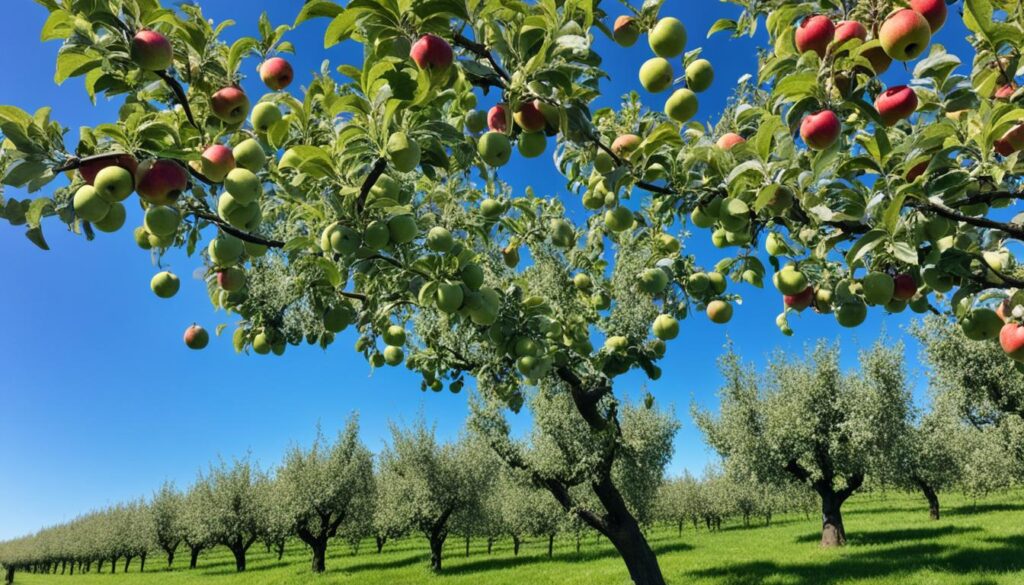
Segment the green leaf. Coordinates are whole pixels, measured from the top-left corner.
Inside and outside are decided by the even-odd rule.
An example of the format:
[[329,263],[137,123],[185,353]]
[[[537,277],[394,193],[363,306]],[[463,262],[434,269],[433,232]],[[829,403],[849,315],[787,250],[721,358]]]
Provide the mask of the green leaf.
[[84,74],[84,73],[98,67],[102,64],[102,59],[94,55],[70,51],[62,51],[58,56],[55,76],[54,80],[56,84],[60,85],[68,78]]
[[52,40],[61,40],[66,39],[74,33],[74,16],[70,13],[64,10],[56,10],[51,12],[43,26],[40,35],[40,40],[44,42]]
[[716,33],[724,31],[731,31],[735,32],[737,28],[737,21],[730,19],[723,18],[716,21],[709,29],[706,37],[709,38]]
[[295,21],[293,26],[297,26],[305,21],[317,18],[334,18],[344,10],[341,6],[330,0],[307,0],[307,2],[300,11]]
[[335,17],[329,25],[325,34],[324,48],[329,48],[349,38],[355,30],[358,19],[365,11],[365,9],[355,8],[349,7]]
[[888,233],[884,230],[878,229],[874,229],[861,236],[848,252],[846,256],[847,265],[851,267],[855,264],[868,253],[888,238]]
[[258,42],[255,38],[249,37],[242,37],[233,43],[230,49],[227,64],[229,72],[236,72],[242,60],[247,54],[258,46]]
[[26,231],[26,237],[40,248],[47,251],[50,249],[42,233],[41,227],[35,226]]

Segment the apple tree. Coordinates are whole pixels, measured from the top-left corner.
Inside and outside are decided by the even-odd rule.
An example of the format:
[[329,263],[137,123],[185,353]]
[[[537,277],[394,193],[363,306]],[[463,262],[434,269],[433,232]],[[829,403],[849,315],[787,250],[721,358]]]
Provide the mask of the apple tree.
[[[44,249],[43,222],[60,222],[89,239],[142,217],[134,232],[136,243],[159,259],[168,249],[182,249],[203,264],[211,301],[236,320],[232,338],[236,350],[279,354],[304,340],[327,347],[349,326],[357,332],[357,350],[375,367],[406,365],[422,376],[424,388],[458,390],[470,378],[490,398],[518,411],[529,387],[541,385],[568,396],[577,416],[609,455],[590,485],[600,505],[582,519],[613,541],[635,583],[660,585],[665,580],[611,469],[623,441],[614,378],[637,368],[653,379],[682,318],[699,311],[718,324],[732,319],[737,292],[728,283],[760,288],[770,268],[784,308],[775,323],[788,335],[792,316],[811,308],[850,328],[863,322],[869,311],[929,310],[945,301],[960,321],[1005,297],[1007,323],[981,326],[978,335],[999,341],[1010,358],[1024,360],[1024,297],[1015,290],[1024,284],[1008,244],[1024,232],[1004,209],[1020,198],[1019,150],[1024,146],[1024,126],[1017,87],[1024,8],[1008,0],[963,0],[962,18],[974,53],[961,59],[932,40],[950,15],[943,1],[732,0],[737,18],[718,21],[709,33],[751,34],[766,27],[769,44],[759,56],[757,75],[742,80],[722,118],[707,128],[695,121],[700,93],[714,81],[713,66],[690,45],[683,21],[659,14],[663,1],[648,0],[639,7],[609,0],[312,0],[303,4],[293,25],[329,17],[324,49],[346,42],[363,44],[365,61],[324,70],[293,94],[290,27],[261,20],[256,36],[223,41],[227,23],[209,23],[196,3],[167,10],[156,0],[36,0],[50,12],[41,38],[61,42],[55,81],[80,77],[89,96],[122,98],[118,121],[80,130],[74,148],[46,107],[31,113],[0,107],[3,182],[33,195],[4,200],[0,215]],[[633,94],[616,107],[596,109],[604,75],[593,39],[601,33],[628,47],[645,35],[652,57],[636,68],[645,91],[668,96],[650,110]],[[558,194],[513,193],[499,173],[511,157],[535,158],[551,147],[567,183],[563,193],[578,196],[587,212],[576,217]],[[709,267],[680,251],[684,225],[709,230],[711,243],[729,251],[729,257]],[[237,84],[255,59],[268,94],[252,99]],[[182,284],[176,275],[161,270],[150,281],[157,296],[173,296]],[[194,324],[183,333],[186,345],[199,350],[210,343],[210,331]],[[878,78],[896,60],[914,65],[890,74],[904,84],[888,87]],[[565,506],[564,484],[547,486]],[[36,196],[60,175],[69,182]],[[480,99],[495,100],[487,112],[476,109]]]
[[246,552],[263,535],[266,513],[264,506],[267,500],[261,495],[269,480],[256,466],[245,458],[229,463],[222,461],[217,466],[211,465],[207,475],[197,480],[198,494],[201,500],[200,513],[207,515],[203,522],[209,522],[210,537],[212,542],[227,547],[234,556],[237,571],[244,571],[246,567]]
[[796,480],[811,487],[820,497],[822,517],[822,546],[843,545],[846,539],[841,510],[843,503],[863,485],[867,473],[878,468],[896,449],[911,402],[902,367],[902,347],[888,348],[879,343],[861,355],[861,373],[845,375],[839,368],[838,349],[820,344],[805,358],[799,361],[777,353],[764,375],[757,375],[731,352],[721,360],[726,383],[721,392],[721,411],[716,415],[703,411],[695,411],[695,419],[711,445],[726,461],[727,467],[752,474],[761,482],[779,485],[788,480]]
[[153,518],[156,544],[167,556],[168,568],[173,565],[175,553],[183,538],[182,509],[184,502],[184,495],[170,482],[165,482],[153,496],[150,505]]

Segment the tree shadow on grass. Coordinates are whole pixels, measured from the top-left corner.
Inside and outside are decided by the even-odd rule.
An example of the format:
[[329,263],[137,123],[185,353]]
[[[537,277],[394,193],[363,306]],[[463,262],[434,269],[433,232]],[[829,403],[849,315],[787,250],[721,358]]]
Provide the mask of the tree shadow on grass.
[[[453,575],[462,575],[513,568],[520,566],[548,563],[587,563],[603,559],[619,557],[619,553],[611,546],[605,546],[600,549],[581,550],[578,554],[574,551],[558,551],[550,558],[546,555],[495,556],[464,562],[442,570],[442,574]],[[662,541],[650,546],[657,556],[693,549],[691,545],[681,542],[666,542]]]
[[942,511],[949,515],[968,515],[983,514],[991,512],[1008,512],[1024,510],[1024,503],[1010,503],[1000,502],[1000,503],[964,504],[956,506],[951,506]]
[[368,571],[376,571],[408,567],[417,564],[422,564],[426,567],[428,563],[428,555],[422,554],[413,554],[399,558],[380,559],[348,565],[339,568],[338,571],[344,573],[352,573]]
[[1000,545],[994,548],[975,548],[947,546],[932,543],[903,546],[886,550],[875,548],[834,558],[820,564],[784,564],[768,561],[759,561],[687,572],[690,577],[713,578],[724,585],[753,585],[761,583],[771,577],[783,577],[787,583],[802,585],[829,585],[834,583],[894,577],[898,583],[901,576],[911,575],[925,569],[963,577],[955,582],[967,585],[990,585],[992,579],[970,576],[977,572],[1016,573],[1024,571],[1024,555],[1020,555],[1024,541],[1024,536],[989,540]]
[[[902,542],[928,540],[951,535],[980,532],[981,528],[975,526],[967,527],[946,525],[923,528],[912,528],[877,531],[868,530],[848,532],[847,537],[850,545],[884,545]],[[797,537],[795,541],[801,543],[819,542],[821,538],[821,532],[817,531]]]

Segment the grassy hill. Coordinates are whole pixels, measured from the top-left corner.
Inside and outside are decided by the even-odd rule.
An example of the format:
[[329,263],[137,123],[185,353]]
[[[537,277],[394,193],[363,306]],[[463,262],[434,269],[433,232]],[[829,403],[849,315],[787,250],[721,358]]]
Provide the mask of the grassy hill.
[[[1018,492],[974,502],[955,496],[944,497],[944,517],[938,521],[929,521],[924,499],[909,495],[856,495],[847,503],[845,519],[850,545],[838,551],[818,548],[818,519],[792,515],[777,518],[771,525],[747,528],[731,523],[715,534],[687,527],[680,539],[673,529],[659,527],[650,535],[669,583],[746,585],[777,584],[1017,585],[1024,582],[1024,500]],[[427,570],[428,550],[424,538],[415,536],[388,543],[380,556],[371,542],[364,543],[357,555],[339,542],[329,551],[328,572],[318,579],[309,571],[307,551],[298,540],[290,544],[282,562],[256,544],[250,552],[248,572],[236,574],[232,555],[220,547],[201,556],[197,570],[187,571],[187,550],[180,550],[173,570],[164,569],[165,560],[158,555],[149,558],[146,573],[140,575],[136,558],[129,574],[37,575],[18,573],[17,585],[55,585],[61,583],[104,585],[282,585],[316,583],[373,585],[453,584],[522,585],[627,585],[629,579],[623,565],[607,541],[588,537],[577,554],[573,538],[556,539],[553,559],[548,559],[545,539],[530,540],[514,558],[510,539],[497,542],[489,556],[483,541],[473,541],[466,558],[463,539],[449,537],[443,576],[434,576]]]

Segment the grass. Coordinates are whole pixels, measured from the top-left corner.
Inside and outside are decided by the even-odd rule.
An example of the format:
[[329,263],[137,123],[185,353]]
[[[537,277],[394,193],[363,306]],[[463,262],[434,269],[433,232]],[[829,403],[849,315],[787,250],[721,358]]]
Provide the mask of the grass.
[[[1007,585],[1024,583],[1024,501],[1014,492],[974,503],[960,497],[946,495],[942,520],[929,521],[924,499],[908,495],[856,495],[846,504],[844,518],[850,544],[839,550],[819,549],[818,519],[791,515],[776,519],[771,526],[746,528],[730,523],[717,533],[686,529],[680,539],[672,528],[657,528],[649,535],[669,584],[719,585],[844,585],[848,584]],[[308,570],[309,557],[300,542],[291,543],[282,562],[256,544],[249,554],[249,568],[244,574],[235,574],[233,558],[223,547],[201,555],[197,570],[186,571],[188,553],[180,548],[173,571],[164,569],[159,555],[149,558],[147,572],[139,575],[137,558],[128,574],[43,575],[17,574],[17,585],[47,585],[70,582],[79,585],[294,585],[310,583],[376,585],[464,584],[509,585],[627,585],[630,581],[621,561],[606,540],[587,537],[578,555],[572,538],[557,539],[553,559],[546,558],[546,539],[532,539],[514,558],[509,539],[497,542],[489,556],[483,542],[472,541],[469,558],[464,557],[464,540],[452,537],[447,544],[443,575],[434,577],[427,568],[428,553],[424,538],[414,535],[388,544],[380,556],[368,540],[356,556],[343,544],[335,544],[329,553],[327,574],[317,578]]]

